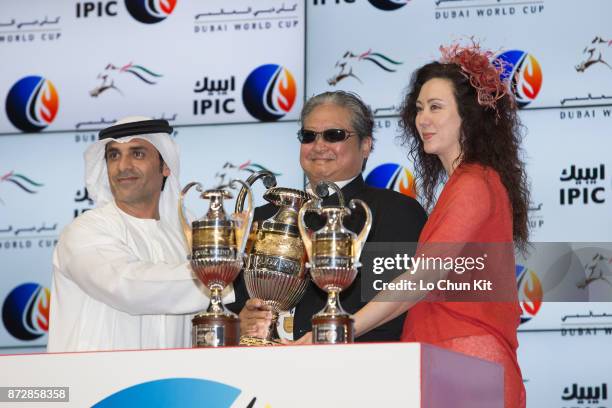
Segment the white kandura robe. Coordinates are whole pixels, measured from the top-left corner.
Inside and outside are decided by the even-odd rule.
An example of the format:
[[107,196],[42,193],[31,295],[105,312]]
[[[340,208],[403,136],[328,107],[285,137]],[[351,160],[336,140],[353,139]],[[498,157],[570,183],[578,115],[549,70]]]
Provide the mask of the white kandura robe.
[[[54,253],[53,262],[54,270],[51,294],[50,326],[48,352],[124,349],[174,348],[191,346],[191,320],[193,314],[205,309],[209,301],[206,291],[196,279],[186,260],[184,241],[176,230],[157,220],[135,218],[123,212],[112,202],[82,214],[63,231]],[[224,298],[225,303],[234,302],[234,291]]]

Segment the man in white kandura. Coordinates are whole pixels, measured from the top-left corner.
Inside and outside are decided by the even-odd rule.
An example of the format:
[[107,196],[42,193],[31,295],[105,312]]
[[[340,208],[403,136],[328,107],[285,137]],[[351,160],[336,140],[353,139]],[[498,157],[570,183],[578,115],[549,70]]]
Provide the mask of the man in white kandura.
[[172,130],[167,121],[131,116],[100,132],[99,140],[88,148],[84,154],[86,184],[90,197],[95,201],[95,208],[81,215],[65,228],[61,235],[53,256],[53,275],[48,352],[69,351],[190,347],[191,315],[205,309],[209,301],[205,291],[195,277],[186,258],[188,252],[178,219],[179,169],[179,148],[170,136]]

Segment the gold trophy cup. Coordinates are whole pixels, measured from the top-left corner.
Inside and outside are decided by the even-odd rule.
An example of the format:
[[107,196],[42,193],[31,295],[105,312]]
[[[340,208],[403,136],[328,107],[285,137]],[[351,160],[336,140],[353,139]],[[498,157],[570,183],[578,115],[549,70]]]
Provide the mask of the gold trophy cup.
[[[311,197],[303,191],[287,188],[275,187],[276,182],[270,183],[269,178],[274,176],[268,172],[259,172],[250,177],[246,182],[251,184],[260,177],[264,177],[264,184],[268,188],[264,195],[265,199],[279,208],[274,216],[253,226],[254,232],[254,241],[247,257],[247,264],[244,271],[244,278],[247,290],[251,298],[258,298],[271,307],[273,316],[271,326],[265,339],[243,336],[240,344],[249,345],[267,345],[278,344],[280,340],[277,329],[278,317],[280,312],[289,310],[297,304],[302,297],[309,283],[305,268],[306,254],[297,223],[298,211]],[[243,203],[237,199],[236,206],[236,211],[240,211]]]
[[[340,205],[315,208],[309,202],[300,209],[298,219],[299,228],[309,259],[307,266],[310,270],[311,277],[317,286],[328,293],[328,298],[325,307],[312,317],[312,329],[313,343],[331,344],[346,343],[352,343],[354,339],[353,320],[340,304],[340,292],[350,286],[354,280],[360,267],[359,258],[372,224],[372,217],[370,209],[362,200],[354,199],[349,202],[349,208],[344,206],[344,201],[341,190],[335,183],[323,181],[317,185],[317,191],[332,189],[337,193]],[[342,219],[351,213],[351,209],[356,209],[358,204],[364,209],[366,216],[365,223],[359,235],[354,233],[343,226]],[[310,211],[326,217],[326,224],[311,236],[307,233],[304,221],[305,214]]]
[[[234,214],[229,218],[223,209],[223,200],[232,198],[231,193],[222,187],[204,191],[200,183],[192,182],[186,185],[181,192],[179,200],[179,213],[186,241],[191,252],[190,263],[195,275],[210,291],[210,303],[207,310],[198,314],[193,318],[192,343],[194,347],[213,347],[238,345],[240,336],[240,321],[238,316],[225,308],[222,302],[222,292],[238,275],[243,265],[245,249],[254,212],[252,193],[248,185],[240,180],[232,180],[228,187],[234,190],[239,183],[248,195],[248,209],[244,212]],[[210,201],[209,209],[203,217],[188,225],[184,211],[184,196],[194,185],[202,198]]]

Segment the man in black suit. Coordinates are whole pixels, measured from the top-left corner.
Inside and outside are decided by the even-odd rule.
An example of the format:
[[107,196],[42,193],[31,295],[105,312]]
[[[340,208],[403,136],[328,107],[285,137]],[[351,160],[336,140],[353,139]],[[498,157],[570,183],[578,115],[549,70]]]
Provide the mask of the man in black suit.
[[[363,200],[371,209],[373,216],[372,226],[366,242],[416,242],[426,221],[426,213],[417,201],[394,191],[367,186],[361,174],[373,146],[373,114],[357,95],[342,91],[321,93],[307,101],[301,113],[302,128],[297,134],[301,144],[300,163],[308,180],[307,189],[323,180],[333,181],[340,187],[347,203],[354,198]],[[236,302],[229,306],[236,311],[242,309],[240,313],[242,334],[262,334],[270,323],[269,309],[256,299],[249,300],[243,309],[244,300],[248,298],[241,275],[235,282]],[[328,295],[311,283],[303,298],[296,307],[293,328],[293,339],[300,339],[311,330],[311,316],[323,308]],[[359,338],[355,341],[399,341],[404,314]],[[361,279],[359,274],[353,284],[340,294],[341,304],[347,312],[354,313],[366,304],[361,301]],[[364,224],[365,214],[359,206],[343,223],[351,231],[359,233]],[[255,220],[265,220],[276,213],[277,208],[270,204],[255,209]],[[309,226],[315,230],[323,226],[323,221],[315,216],[307,220]],[[322,201],[324,205],[338,204],[337,194],[333,194]]]

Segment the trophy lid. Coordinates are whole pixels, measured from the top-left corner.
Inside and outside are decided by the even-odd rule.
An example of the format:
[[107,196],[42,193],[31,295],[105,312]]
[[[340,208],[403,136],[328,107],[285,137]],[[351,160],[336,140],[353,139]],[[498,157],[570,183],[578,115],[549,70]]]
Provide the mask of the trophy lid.
[[321,207],[320,212],[326,215],[327,216],[338,216],[342,217],[347,216],[351,214],[351,212],[350,208],[342,206],[323,206],[325,207]]
[[201,193],[200,197],[204,199],[210,199],[214,198],[229,199],[233,198],[233,196],[229,191],[219,188],[215,188],[217,189],[210,189],[205,191]]
[[278,211],[270,218],[261,223],[260,230],[265,231],[270,231],[281,234],[299,237],[299,230],[297,226],[297,214],[299,210],[304,204],[312,198],[309,194],[301,190],[281,187],[274,187],[267,190],[264,194],[264,199],[278,207]]
[[297,211],[307,201],[311,199],[310,195],[304,191],[290,188],[280,187],[273,187],[264,192],[264,199],[273,204],[280,207],[292,207]]
[[202,192],[200,196],[201,198],[210,200],[209,208],[206,214],[200,219],[193,223],[194,227],[197,226],[202,227],[210,225],[232,225],[224,209],[223,204],[223,199],[230,199],[233,197],[230,192],[221,188],[214,189],[210,189]]
[[322,228],[315,232],[316,238],[332,237],[330,236],[345,235],[353,238],[357,235],[345,227],[344,228],[343,221],[344,217],[351,214],[350,208],[341,206],[327,206],[321,208],[318,212],[326,217],[326,223]]

